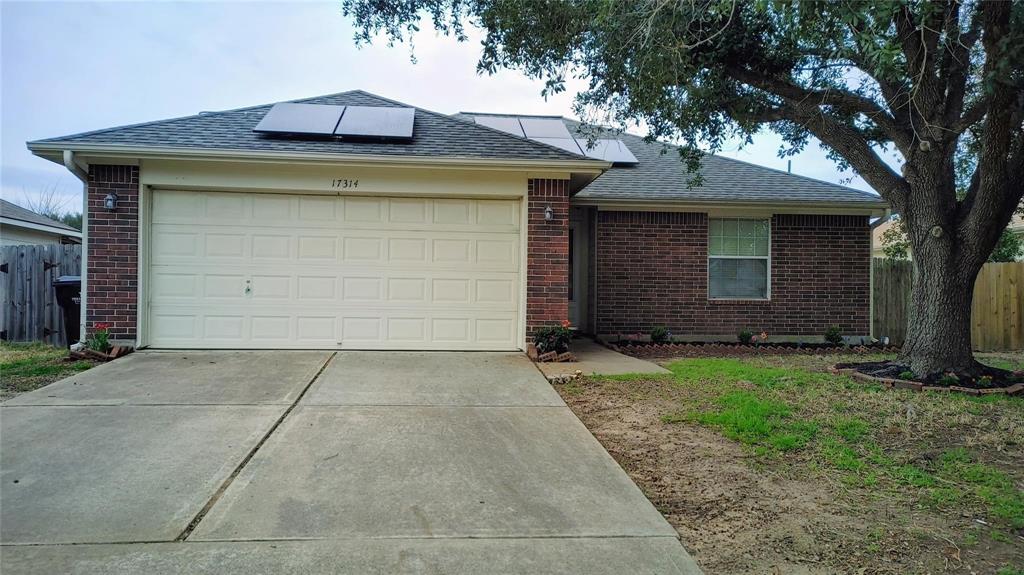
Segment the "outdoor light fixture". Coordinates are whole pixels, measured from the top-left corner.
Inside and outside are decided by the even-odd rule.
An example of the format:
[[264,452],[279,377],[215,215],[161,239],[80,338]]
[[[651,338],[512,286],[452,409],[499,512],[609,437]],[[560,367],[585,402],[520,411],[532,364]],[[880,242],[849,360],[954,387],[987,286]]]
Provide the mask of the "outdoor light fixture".
[[113,193],[108,193],[104,199],[104,207],[109,211],[115,211],[117,207],[118,196]]
[[552,221],[554,216],[553,208],[549,205],[545,208],[544,213],[544,217],[546,221]]

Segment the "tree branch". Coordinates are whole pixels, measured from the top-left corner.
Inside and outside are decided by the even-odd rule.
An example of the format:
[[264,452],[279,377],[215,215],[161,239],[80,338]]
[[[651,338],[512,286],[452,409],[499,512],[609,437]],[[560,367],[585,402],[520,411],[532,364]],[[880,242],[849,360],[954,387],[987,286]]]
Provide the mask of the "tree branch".
[[798,103],[816,106],[829,105],[845,111],[863,114],[878,126],[901,151],[911,146],[911,135],[900,128],[891,114],[875,102],[870,99],[846,90],[837,89],[823,90],[813,90],[805,88],[785,79],[770,76],[748,69],[737,66],[726,67],[726,73],[738,81],[764,91]]

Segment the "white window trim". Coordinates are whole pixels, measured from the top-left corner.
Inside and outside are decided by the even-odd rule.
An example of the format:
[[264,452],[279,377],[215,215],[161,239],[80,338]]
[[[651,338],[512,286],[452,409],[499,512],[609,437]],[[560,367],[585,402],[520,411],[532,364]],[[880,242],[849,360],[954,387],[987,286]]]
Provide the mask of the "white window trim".
[[[708,221],[708,240],[706,253],[707,257],[706,274],[707,298],[710,301],[743,302],[762,302],[771,301],[772,285],[772,218],[730,217],[710,217]],[[765,298],[749,297],[715,297],[710,294],[710,263],[712,259],[736,259],[740,260],[755,259],[761,259],[766,261],[766,294]],[[711,219],[768,221],[768,255],[764,256],[713,256],[710,252],[710,223]]]

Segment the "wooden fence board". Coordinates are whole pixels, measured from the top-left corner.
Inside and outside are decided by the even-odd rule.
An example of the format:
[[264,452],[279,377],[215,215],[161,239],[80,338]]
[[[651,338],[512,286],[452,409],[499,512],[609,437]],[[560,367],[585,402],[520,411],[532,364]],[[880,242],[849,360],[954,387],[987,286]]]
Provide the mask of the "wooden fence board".
[[[976,280],[972,310],[971,331],[973,348],[978,351],[1007,351],[1024,349],[1024,262],[1008,262],[1004,263],[988,263],[983,267]],[[872,292],[873,304],[872,328],[875,338],[889,337],[891,343],[901,346],[906,336],[906,328],[909,317],[910,298],[913,279],[913,267],[911,262],[890,262],[878,257],[873,262],[874,284]]]
[[3,306],[0,321],[0,329],[5,340],[12,341],[40,341],[59,346],[67,345],[64,333],[63,311],[57,303],[52,282],[62,275],[80,275],[82,249],[80,245],[14,245],[0,247],[0,269],[7,270],[0,272],[0,300]]

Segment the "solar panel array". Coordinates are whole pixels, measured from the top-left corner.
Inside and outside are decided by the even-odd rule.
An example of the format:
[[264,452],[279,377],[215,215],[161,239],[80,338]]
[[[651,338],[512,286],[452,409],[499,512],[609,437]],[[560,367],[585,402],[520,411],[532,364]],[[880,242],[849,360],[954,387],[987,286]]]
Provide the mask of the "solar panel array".
[[415,108],[402,107],[342,106],[334,105],[287,103],[278,103],[273,106],[253,130],[257,133],[296,136],[339,137],[343,139],[365,139],[410,140],[413,134]]
[[557,118],[542,118],[476,115],[474,119],[476,123],[520,137],[525,138],[559,148],[569,152],[590,158],[602,160],[622,165],[637,164],[637,159],[622,140],[614,139],[598,139],[588,146],[588,140],[584,138],[574,138],[562,120]]

